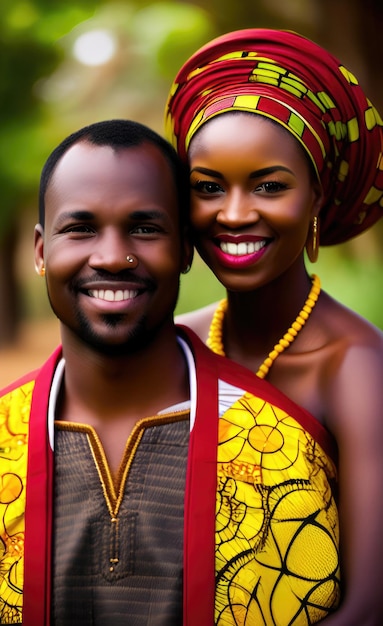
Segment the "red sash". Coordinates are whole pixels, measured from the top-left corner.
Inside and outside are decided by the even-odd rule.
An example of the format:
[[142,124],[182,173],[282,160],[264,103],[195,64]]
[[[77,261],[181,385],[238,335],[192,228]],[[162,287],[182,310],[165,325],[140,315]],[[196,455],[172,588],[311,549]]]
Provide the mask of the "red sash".
[[26,499],[25,524],[24,588],[23,599],[23,626],[49,626],[50,620],[52,519],[53,479],[53,452],[49,443],[47,423],[47,412],[52,379],[54,371],[62,351],[58,349],[44,365],[37,375],[31,406],[28,451],[28,465]]

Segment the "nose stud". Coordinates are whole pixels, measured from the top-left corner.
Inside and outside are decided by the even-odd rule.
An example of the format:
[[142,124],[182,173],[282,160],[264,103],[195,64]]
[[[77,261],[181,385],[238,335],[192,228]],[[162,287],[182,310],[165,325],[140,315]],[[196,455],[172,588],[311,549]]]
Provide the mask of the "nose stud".
[[138,259],[133,255],[129,254],[126,258],[128,265],[131,269],[135,269],[138,265]]

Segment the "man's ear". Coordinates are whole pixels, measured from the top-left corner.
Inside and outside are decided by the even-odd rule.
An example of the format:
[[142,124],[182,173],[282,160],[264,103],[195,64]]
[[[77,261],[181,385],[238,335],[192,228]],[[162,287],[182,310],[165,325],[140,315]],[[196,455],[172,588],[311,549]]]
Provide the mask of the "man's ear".
[[183,243],[182,241],[183,249],[181,271],[184,275],[189,272],[191,267],[194,255],[194,246],[192,242],[190,230],[185,228],[183,235]]
[[44,252],[44,232],[43,228],[40,224],[36,224],[34,232],[34,248],[35,268],[36,272],[41,276],[45,275]]

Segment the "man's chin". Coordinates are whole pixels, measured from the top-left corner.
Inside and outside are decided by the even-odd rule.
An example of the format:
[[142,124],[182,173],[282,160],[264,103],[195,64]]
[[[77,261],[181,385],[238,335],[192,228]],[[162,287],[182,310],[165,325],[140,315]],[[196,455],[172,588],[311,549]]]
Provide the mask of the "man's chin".
[[113,343],[113,342],[100,340],[91,342],[92,341],[85,341],[85,344],[90,347],[101,356],[110,357],[122,357],[133,354],[143,349],[148,342],[144,342],[142,338],[137,340],[131,337],[123,341]]
[[105,332],[98,333],[94,328],[87,324],[81,323],[79,328],[76,333],[85,345],[90,347],[101,355],[111,357],[119,357],[134,353],[144,348],[152,341],[155,331],[151,331],[147,329],[146,318],[143,317],[133,328],[127,331],[122,328],[122,318],[119,316],[113,316],[113,320],[109,317],[105,322]]

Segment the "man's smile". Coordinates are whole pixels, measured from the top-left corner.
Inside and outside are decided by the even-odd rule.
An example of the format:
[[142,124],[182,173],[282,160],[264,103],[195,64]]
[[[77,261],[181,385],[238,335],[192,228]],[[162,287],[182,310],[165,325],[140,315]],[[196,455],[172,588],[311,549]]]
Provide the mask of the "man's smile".
[[134,298],[138,295],[138,290],[132,290],[126,289],[122,290],[120,289],[116,290],[108,289],[93,289],[88,291],[88,295],[95,298],[111,302],[116,302],[130,300]]

